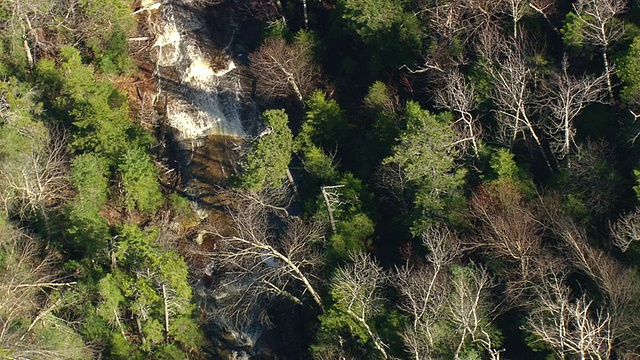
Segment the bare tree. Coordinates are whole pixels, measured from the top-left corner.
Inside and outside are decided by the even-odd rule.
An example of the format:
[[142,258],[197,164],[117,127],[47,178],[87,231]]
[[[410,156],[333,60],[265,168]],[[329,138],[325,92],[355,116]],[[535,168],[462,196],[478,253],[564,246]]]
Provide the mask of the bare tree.
[[[635,109],[629,109],[630,114],[634,117],[633,122],[635,122],[640,118],[640,114],[633,110]],[[640,136],[640,132],[636,132],[636,133],[629,141],[633,144]]]
[[432,333],[433,327],[442,317],[443,309],[449,286],[448,266],[460,255],[460,240],[446,228],[430,228],[422,234],[423,244],[429,252],[426,256],[427,264],[418,268],[406,267],[396,269],[395,285],[402,297],[399,308],[410,316],[411,324],[403,334],[403,339],[406,347],[414,359],[427,359],[436,346],[437,336]]
[[257,80],[256,90],[259,95],[269,98],[287,97],[294,94],[300,102],[304,102],[304,97],[314,90],[319,76],[318,69],[313,60],[311,47],[309,43],[301,41],[288,44],[283,38],[267,38],[262,46],[249,56],[253,73]]
[[612,73],[612,68],[609,61],[607,52],[611,44],[620,38],[624,32],[623,24],[615,19],[616,16],[627,11],[627,0],[578,0],[573,5],[576,14],[578,18],[584,26],[583,35],[586,41],[600,47],[602,60],[605,71],[604,75],[606,79],[607,87],[610,96],[613,96],[613,89],[611,77]]
[[451,293],[446,302],[447,319],[453,324],[458,336],[455,348],[455,358],[459,359],[469,338],[472,343],[477,343],[485,338],[486,333],[482,331],[490,324],[493,311],[491,304],[488,298],[490,290],[494,285],[493,280],[487,271],[484,267],[472,264],[463,268],[457,268],[452,277],[451,286]]
[[340,194],[338,189],[344,187],[344,185],[334,185],[332,186],[321,186],[321,191],[329,217],[330,225],[334,234],[336,233],[336,226],[334,216],[334,211],[338,210],[339,206],[344,204],[340,199]]
[[448,271],[440,271],[429,266],[422,266],[415,269],[407,267],[397,269],[395,285],[402,297],[402,301],[398,305],[399,309],[410,316],[411,323],[402,334],[405,347],[414,360],[427,359],[437,345],[437,335],[433,334],[433,326],[440,320],[445,297],[447,293]]
[[[470,203],[472,214],[481,221],[480,231],[484,240],[483,245],[490,248],[489,252],[506,259],[520,263],[525,258],[536,254],[541,247],[540,226],[534,216],[523,204],[523,196],[514,184],[507,183],[491,186],[481,187],[473,196]],[[522,268],[521,273],[527,273]]]
[[543,17],[551,27],[558,35],[560,32],[550,19],[549,15],[557,13],[557,0],[535,0],[533,1],[529,1],[529,7],[536,12],[543,16]]
[[562,360],[571,355],[576,355],[583,359],[610,359],[614,342],[611,319],[610,314],[604,309],[598,309],[594,303],[583,295],[575,299],[572,298],[570,289],[566,286],[564,277],[560,273],[545,280],[539,287],[538,306],[530,313],[526,328],[551,347]]
[[403,170],[400,164],[394,163],[390,163],[386,164],[382,164],[375,172],[375,182],[377,187],[382,190],[381,198],[385,200],[389,200],[397,205],[396,209],[402,209],[405,213],[409,208],[411,203],[408,198],[410,191],[410,183],[407,174]]
[[626,252],[632,242],[636,242],[640,241],[640,211],[637,209],[634,211],[623,215],[614,223],[610,225],[612,240],[613,244],[623,252]]
[[319,279],[315,275],[324,262],[317,246],[322,242],[323,225],[316,223],[309,223],[286,215],[286,209],[280,204],[274,204],[268,193],[227,193],[233,200],[233,207],[229,209],[230,224],[213,224],[209,230],[217,238],[215,251],[209,253],[216,267],[221,273],[221,289],[225,292],[234,294],[234,299],[227,309],[234,318],[241,319],[257,309],[264,314],[265,309],[258,309],[279,296],[303,305],[307,294],[320,309],[324,305],[316,288]]
[[489,256],[495,256],[518,266],[519,271],[515,272],[510,270],[504,275],[513,282],[530,281],[534,274],[532,259],[541,256],[542,250],[542,227],[532,212],[523,205],[523,196],[514,184],[507,183],[498,185],[481,187],[473,196],[470,203],[472,214],[481,221],[480,232],[481,246],[485,247]]
[[522,18],[525,14],[529,4],[529,0],[506,0],[505,8],[508,9],[508,14],[511,19],[512,25],[512,33],[513,39],[518,39],[518,23]]
[[560,73],[553,73],[547,81],[542,82],[542,93],[541,106],[551,113],[551,121],[546,127],[552,149],[559,159],[564,158],[574,145],[575,129],[573,123],[575,119],[589,103],[598,102],[603,102],[606,92],[606,76],[595,77],[584,75],[579,78],[570,75],[568,71],[568,61],[565,54]]
[[[71,354],[83,351],[68,344],[44,344],[45,340],[34,337],[34,333],[47,319],[64,323],[62,319],[55,317],[55,312],[65,305],[63,293],[55,300],[49,297],[49,292],[56,289],[61,289],[73,286],[75,282],[67,282],[57,268],[55,258],[51,255],[42,256],[41,241],[24,232],[12,228],[7,225],[3,225],[0,229],[0,251],[3,255],[3,260],[0,266],[0,348],[11,351],[12,357],[21,358],[57,359],[66,358]],[[56,331],[66,331],[62,326]]]
[[337,270],[331,281],[333,294],[340,307],[358,323],[373,341],[375,348],[379,351],[383,358],[387,359],[388,355],[386,350],[387,346],[374,331],[370,325],[372,318],[376,316],[381,309],[383,300],[381,289],[388,281],[388,274],[369,255],[362,253],[351,255],[352,263],[345,265]]
[[489,23],[498,27],[497,13],[502,11],[502,5],[499,1],[471,0],[464,0],[460,1],[444,1],[440,2],[420,1],[416,16],[423,16],[431,31],[437,34],[441,41],[435,45],[443,49],[430,52],[423,64],[414,69],[408,69],[412,73],[424,73],[429,71],[446,72],[448,67],[453,67],[469,62],[464,51],[456,51],[454,57],[448,46],[454,42],[465,46],[473,42]]
[[463,149],[467,148],[469,143],[473,151],[474,156],[478,157],[480,144],[482,137],[482,129],[477,119],[472,112],[476,110],[478,105],[477,99],[477,95],[474,84],[466,80],[463,74],[458,69],[454,69],[444,72],[441,81],[443,86],[439,88],[435,95],[435,99],[438,106],[445,108],[457,114],[458,118],[455,123],[455,128],[459,138],[458,143],[460,143]]
[[521,134],[524,138],[528,133],[536,144],[548,167],[552,167],[546,155],[542,140],[538,133],[538,128],[532,116],[534,111],[533,105],[535,98],[534,90],[535,69],[527,62],[527,52],[532,50],[532,45],[523,38],[512,41],[506,41],[500,34],[498,29],[488,28],[481,34],[481,38],[477,46],[477,50],[484,59],[479,63],[491,80],[492,86],[489,95],[497,107],[496,112],[501,134],[509,145],[514,143]]
[[603,299],[600,309],[607,314],[610,332],[616,344],[614,348],[616,354],[620,355],[637,351],[637,345],[640,341],[640,330],[634,315],[640,308],[640,288],[636,283],[632,269],[628,269],[603,251],[593,247],[589,244],[585,229],[566,217],[552,210],[553,204],[547,203],[544,207],[549,210],[545,217],[545,221],[550,231],[558,237],[561,241],[560,247],[567,255],[570,265],[591,279],[597,287]]
[[456,39],[461,40],[463,44],[468,43],[487,23],[498,23],[497,14],[503,11],[503,4],[498,1],[479,0],[479,1],[466,0],[460,1],[444,1],[435,3],[428,1],[423,1],[417,14],[426,13],[428,23],[430,28],[443,38],[449,41]]
[[[54,130],[49,132],[49,138],[42,138],[41,136],[31,139],[36,145],[15,159],[8,159],[0,164],[0,182],[1,198],[4,204],[4,211],[10,211],[16,209],[21,216],[25,218],[29,213],[41,216],[47,230],[49,229],[47,208],[57,205],[70,196],[70,190],[68,163],[65,150],[67,145],[65,133]],[[25,136],[36,135],[25,132]]]

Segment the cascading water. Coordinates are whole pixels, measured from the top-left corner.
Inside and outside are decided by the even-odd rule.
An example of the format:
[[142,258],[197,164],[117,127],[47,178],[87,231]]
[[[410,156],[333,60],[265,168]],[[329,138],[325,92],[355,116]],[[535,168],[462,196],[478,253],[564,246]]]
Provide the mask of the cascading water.
[[[201,145],[207,136],[215,134],[237,137],[243,137],[245,133],[243,122],[243,107],[253,107],[241,84],[241,76],[233,59],[223,50],[217,50],[207,45],[206,32],[204,28],[204,21],[185,4],[169,3],[160,7],[154,14],[153,26],[158,34],[152,48],[155,53],[156,61],[155,77],[158,81],[159,91],[165,98],[166,106],[165,112],[166,124],[174,129],[176,140]],[[252,119],[244,119],[246,123]]]
[[[142,9],[137,12],[147,12],[147,22],[154,38],[150,53],[154,67],[153,74],[157,84],[156,107],[164,116],[164,122],[171,131],[183,156],[182,179],[188,178],[183,190],[190,195],[197,208],[201,210],[208,201],[208,193],[214,191],[210,184],[214,177],[225,177],[229,175],[223,164],[234,171],[234,148],[257,127],[258,112],[247,88],[247,67],[242,65],[243,49],[235,43],[240,27],[232,15],[234,10],[229,8],[228,23],[223,26],[226,33],[216,47],[213,43],[202,15],[186,0],[157,3],[152,0],[143,0]],[[239,323],[233,320],[221,310],[239,289],[221,285],[211,288],[201,279],[194,287],[197,299],[213,325],[218,329],[217,339],[238,358],[243,357],[248,358],[245,351],[256,351],[254,347],[264,330],[257,320],[248,319]],[[212,276],[205,266],[201,270],[203,278]],[[202,217],[207,217],[208,211],[202,211]],[[231,51],[241,53],[237,58]]]

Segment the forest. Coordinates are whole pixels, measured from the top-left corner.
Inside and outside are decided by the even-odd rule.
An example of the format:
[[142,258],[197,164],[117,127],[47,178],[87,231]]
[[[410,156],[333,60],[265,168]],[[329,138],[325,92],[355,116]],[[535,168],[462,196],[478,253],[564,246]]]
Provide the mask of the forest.
[[[0,9],[0,359],[639,359],[640,353],[640,0],[166,0],[3,0]],[[200,80],[242,72],[257,125],[238,135],[223,135],[227,160],[210,155],[207,161],[221,165],[223,176],[213,179],[196,173],[194,157],[210,134],[188,151],[188,161],[176,155],[180,136],[166,119],[176,98],[167,95],[169,87],[183,86],[161,62],[160,50],[172,37],[153,33],[149,20],[171,7],[191,12],[205,27],[172,32],[178,38],[191,31],[231,61],[224,71],[192,72]],[[207,194],[195,194],[189,178],[194,176],[207,185]],[[243,51],[229,51],[234,40]]]

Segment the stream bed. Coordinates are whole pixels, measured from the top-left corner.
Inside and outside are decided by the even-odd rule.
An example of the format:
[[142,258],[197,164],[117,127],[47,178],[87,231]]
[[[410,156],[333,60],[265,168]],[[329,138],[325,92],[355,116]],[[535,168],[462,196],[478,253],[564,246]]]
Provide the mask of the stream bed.
[[[142,0],[136,13],[148,32],[149,41],[143,56],[156,85],[155,94],[145,94],[153,98],[153,105],[166,140],[170,159],[177,165],[180,175],[179,190],[188,196],[203,218],[208,216],[208,221],[224,221],[224,214],[219,211],[220,201],[216,194],[229,176],[238,173],[238,162],[244,147],[260,127],[258,108],[252,98],[253,79],[247,65],[247,54],[258,45],[260,23],[254,20],[245,0],[228,0],[215,3],[185,0],[169,1]],[[207,277],[207,265],[206,260],[195,273],[201,276],[194,284],[195,298],[207,319],[205,326],[218,357],[232,359],[248,359],[264,352],[256,344],[264,341],[265,330],[255,321],[248,319],[240,326],[217,311],[217,306],[233,290],[214,286],[215,281]],[[212,239],[199,239],[203,252]]]

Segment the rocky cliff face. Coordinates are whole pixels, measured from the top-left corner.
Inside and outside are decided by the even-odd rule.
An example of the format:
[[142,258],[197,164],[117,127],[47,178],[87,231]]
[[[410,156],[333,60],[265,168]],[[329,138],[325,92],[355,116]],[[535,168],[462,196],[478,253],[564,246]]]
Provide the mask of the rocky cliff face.
[[211,40],[211,31],[207,25],[211,20],[205,19],[206,9],[198,7],[191,1],[165,1],[161,3],[145,1],[137,12],[146,17],[146,21],[154,41],[150,49],[150,57],[158,87],[156,102],[162,106],[166,124],[171,128],[177,140],[192,145],[204,145],[204,139],[213,134],[229,136],[240,138],[245,136],[257,117],[254,105],[250,96],[250,90],[245,90],[247,68],[234,58],[238,56],[230,51],[237,31],[231,11],[228,17],[214,20],[225,22],[230,31],[227,47],[223,48],[216,46]]

